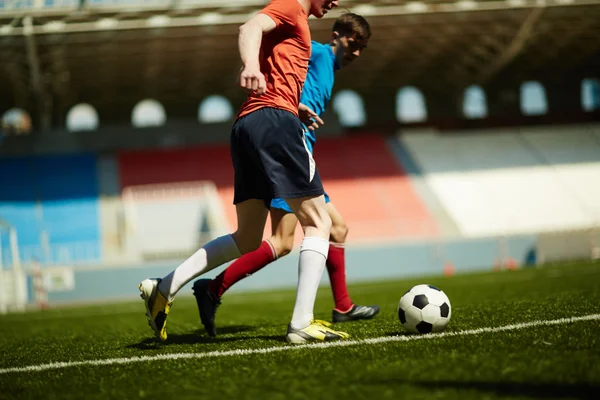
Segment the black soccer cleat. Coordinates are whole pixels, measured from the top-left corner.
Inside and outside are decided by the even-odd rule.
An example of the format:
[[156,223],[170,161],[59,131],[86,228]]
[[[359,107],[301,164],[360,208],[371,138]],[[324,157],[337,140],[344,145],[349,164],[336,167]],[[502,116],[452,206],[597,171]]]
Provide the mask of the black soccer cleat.
[[216,336],[215,316],[217,309],[221,303],[221,301],[209,291],[208,286],[211,280],[207,279],[199,279],[194,282],[193,287],[194,297],[195,295],[201,321],[205,329],[209,336],[214,337]]
[[348,312],[344,313],[338,311],[334,309],[332,313],[332,319],[334,323],[363,320],[371,319],[379,313],[380,309],[377,305],[370,306],[366,306],[354,305]]

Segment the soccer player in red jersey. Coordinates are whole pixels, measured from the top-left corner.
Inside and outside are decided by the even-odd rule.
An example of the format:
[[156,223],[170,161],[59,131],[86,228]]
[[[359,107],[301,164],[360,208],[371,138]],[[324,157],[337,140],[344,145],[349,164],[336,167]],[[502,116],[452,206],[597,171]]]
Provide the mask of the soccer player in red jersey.
[[[331,99],[335,73],[339,69],[351,63],[358,58],[366,47],[371,36],[370,26],[364,17],[351,13],[346,13],[337,18],[332,27],[332,34],[330,42],[324,44],[313,41],[308,71],[301,97],[300,114],[304,124],[304,133],[307,149],[312,152],[316,143],[316,130],[323,121],[318,116],[324,112]],[[292,249],[296,226],[298,221],[293,212],[284,199],[276,198],[271,201],[270,209],[272,236],[264,241],[258,249],[242,256],[214,279],[200,279],[194,282],[193,287],[202,323],[210,336],[216,336],[215,315],[223,294],[237,282],[255,273],[276,260],[288,254]],[[348,228],[342,217],[325,193],[325,199],[328,212],[332,220],[329,251],[326,266],[329,276],[335,304],[332,314],[333,322],[353,321],[373,318],[379,311],[379,306],[364,306],[353,303],[349,295],[346,283],[345,252],[345,245]]]
[[309,14],[320,18],[329,10],[338,5],[338,0],[272,0],[269,4],[240,28],[238,45],[243,65],[240,75],[240,86],[249,91],[248,99],[242,106],[233,125],[230,144],[234,171],[234,201],[239,226],[234,233],[220,237],[206,244],[173,271],[161,279],[145,279],[138,286],[145,303],[148,322],[158,338],[167,340],[166,319],[176,294],[189,281],[225,263],[257,249],[261,243],[269,205],[272,199],[284,198],[298,219],[305,234],[300,250],[297,295],[286,338],[289,343],[336,340],[348,337],[346,333],[335,331],[326,324],[314,319],[313,310],[317,291],[328,254],[331,219],[326,208],[322,183],[312,155],[305,146],[302,124],[298,116],[301,91],[307,72],[311,49],[311,38],[308,22]]

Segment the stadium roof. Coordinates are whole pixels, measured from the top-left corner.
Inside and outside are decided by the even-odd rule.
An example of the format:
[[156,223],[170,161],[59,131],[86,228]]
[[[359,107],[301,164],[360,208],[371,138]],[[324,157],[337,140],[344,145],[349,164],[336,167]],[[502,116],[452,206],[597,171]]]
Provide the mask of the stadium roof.
[[[199,100],[210,94],[222,94],[235,100],[244,94],[234,85],[240,65],[237,49],[237,27],[265,4],[267,0],[89,0],[80,6],[78,0],[7,0],[0,7],[0,93],[0,113],[14,105],[31,110],[35,122],[43,109],[51,110],[53,121],[63,121],[67,110],[78,102],[92,103],[106,119],[129,120],[132,107],[141,99],[151,97],[163,102],[170,115],[195,115]],[[458,91],[473,83],[481,84],[536,79],[560,80],[566,76],[597,76],[600,69],[600,0],[421,1],[409,2],[394,0],[361,1],[342,0],[342,5],[369,18],[374,32],[365,58],[351,67],[352,73],[340,73],[338,87],[351,88],[364,93],[373,92],[379,88],[412,85],[440,94]],[[327,40],[333,19],[345,10],[339,9],[329,14],[322,20],[311,19],[314,40]]]

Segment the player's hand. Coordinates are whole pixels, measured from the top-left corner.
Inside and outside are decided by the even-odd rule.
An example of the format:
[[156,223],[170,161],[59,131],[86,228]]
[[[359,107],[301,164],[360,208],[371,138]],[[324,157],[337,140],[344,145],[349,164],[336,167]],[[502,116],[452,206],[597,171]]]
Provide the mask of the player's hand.
[[240,75],[240,86],[245,89],[249,91],[255,92],[256,95],[261,95],[266,92],[266,83],[264,75],[260,70],[259,66],[243,66]]
[[308,129],[313,131],[319,128],[319,126],[324,125],[324,121],[310,108],[304,104],[300,103],[298,108],[299,114],[300,119]]

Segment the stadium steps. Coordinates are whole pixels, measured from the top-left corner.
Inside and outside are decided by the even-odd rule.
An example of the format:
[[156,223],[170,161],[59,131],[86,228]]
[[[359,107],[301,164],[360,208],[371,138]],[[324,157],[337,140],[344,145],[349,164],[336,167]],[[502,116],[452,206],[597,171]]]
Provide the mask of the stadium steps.
[[590,183],[599,175],[600,148],[596,128],[571,126],[562,128],[553,127],[492,129],[479,131],[432,133],[405,135],[400,139],[422,168],[425,181],[464,235],[472,237],[491,235],[517,234],[572,229],[587,228],[598,223],[597,188]]

